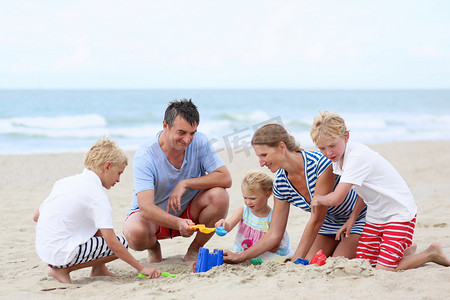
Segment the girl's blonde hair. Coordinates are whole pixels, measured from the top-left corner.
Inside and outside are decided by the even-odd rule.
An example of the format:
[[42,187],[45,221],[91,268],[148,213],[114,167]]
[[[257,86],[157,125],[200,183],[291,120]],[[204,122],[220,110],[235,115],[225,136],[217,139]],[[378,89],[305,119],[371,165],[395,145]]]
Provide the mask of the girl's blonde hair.
[[242,182],[242,187],[244,188],[251,193],[255,193],[259,191],[264,191],[262,192],[267,193],[271,194],[272,193],[272,189],[273,181],[271,177],[266,174],[262,172],[256,171],[249,171],[245,176]]
[[312,127],[310,133],[311,138],[316,145],[318,141],[323,138],[331,138],[344,137],[348,131],[345,122],[342,117],[337,114],[333,112],[326,111],[323,112],[319,111],[319,115],[315,116],[313,122]]
[[109,161],[115,166],[126,164],[128,163],[127,157],[123,150],[118,147],[115,142],[111,141],[108,137],[103,137],[96,142],[90,149],[86,154],[85,160],[84,164],[86,168],[93,170],[101,170],[102,166],[108,161]]
[[255,145],[265,145],[271,147],[277,147],[281,142],[285,142],[284,143],[289,151],[296,152],[302,150],[298,144],[293,136],[288,133],[284,127],[278,124],[274,123],[270,123],[264,125],[257,130],[254,134],[251,141],[252,146]]

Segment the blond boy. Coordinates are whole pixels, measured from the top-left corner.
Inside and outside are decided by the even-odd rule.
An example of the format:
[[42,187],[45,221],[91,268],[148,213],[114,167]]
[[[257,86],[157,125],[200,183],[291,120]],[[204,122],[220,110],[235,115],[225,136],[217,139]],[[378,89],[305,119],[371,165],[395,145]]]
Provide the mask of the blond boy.
[[124,152],[113,142],[106,138],[102,138],[93,145],[86,155],[84,164],[85,168],[82,173],[58,180],[54,185],[50,194],[35,212],[33,219],[37,222],[35,247],[38,255],[50,268],[49,274],[62,283],[71,283],[70,272],[81,268],[92,267],[91,276],[118,276],[108,271],[105,264],[115,259],[120,258],[132,266],[139,272],[147,275],[151,278],[160,277],[160,271],[140,264],[127,250],[128,245],[125,238],[116,236],[113,228],[112,209],[107,196],[103,188],[109,189],[117,183],[127,164],[127,158]]
[[[428,262],[433,262],[446,266],[450,266],[450,261],[445,255],[439,243],[433,243],[423,252],[415,254],[415,245],[412,241],[416,221],[417,209],[414,199],[406,183],[395,169],[388,161],[365,145],[358,143],[349,142],[349,132],[346,127],[344,120],[337,114],[325,111],[314,118],[311,134],[312,139],[323,155],[330,159],[333,163],[333,172],[341,176],[339,183],[333,192],[323,196],[315,195],[312,200],[312,206],[338,206],[352,187],[361,197],[367,206],[366,223],[357,248],[357,258],[366,259],[377,269],[396,271],[414,268]],[[353,225],[346,224],[347,228],[341,228],[345,231]]]

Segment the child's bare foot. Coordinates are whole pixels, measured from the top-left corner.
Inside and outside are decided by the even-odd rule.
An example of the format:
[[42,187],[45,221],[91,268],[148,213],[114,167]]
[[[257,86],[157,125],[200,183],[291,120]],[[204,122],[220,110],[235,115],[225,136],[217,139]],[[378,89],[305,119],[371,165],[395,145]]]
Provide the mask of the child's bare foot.
[[406,249],[405,248],[404,255],[405,256],[407,256],[415,254],[417,249],[417,244],[413,242],[411,246]]
[[438,242],[434,242],[425,250],[428,254],[430,258],[430,261],[447,267],[450,266],[450,259],[446,257],[442,249],[442,247]]
[[71,283],[71,279],[68,270],[63,268],[62,269],[58,268],[50,268],[49,274],[54,278],[62,283]]
[[101,265],[92,266],[92,271],[91,269],[90,277],[101,276],[107,276],[114,277],[118,277],[117,275],[111,272],[107,269],[105,264],[101,264]]
[[161,262],[162,260],[162,256],[160,244],[157,240],[156,243],[154,247],[150,249],[148,249],[148,260],[147,258],[148,263],[154,263]]
[[187,251],[183,260],[185,262],[196,261],[198,256],[199,250],[196,250],[189,248]]

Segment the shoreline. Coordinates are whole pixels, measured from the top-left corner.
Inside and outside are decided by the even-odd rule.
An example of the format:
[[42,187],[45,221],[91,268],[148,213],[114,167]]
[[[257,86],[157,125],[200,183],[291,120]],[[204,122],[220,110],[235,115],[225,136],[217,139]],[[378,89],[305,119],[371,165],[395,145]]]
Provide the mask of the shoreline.
[[[9,156],[30,156],[34,155],[38,156],[43,155],[58,155],[73,154],[75,155],[80,154],[84,155],[89,149],[86,145],[85,150],[78,149],[80,150],[71,150],[51,152],[41,152],[19,153],[0,153],[0,157]],[[413,143],[411,144],[422,143],[432,143],[430,144],[439,143],[445,143],[450,142],[450,140],[445,139],[439,140],[441,139],[434,139],[430,140],[416,140],[394,141],[389,141],[373,143],[362,143],[372,148],[382,147],[383,145],[400,144],[408,144]],[[299,142],[301,147],[308,150],[319,150],[313,145],[305,144],[300,141]],[[130,153],[134,154],[137,148],[130,148],[122,147],[119,145],[126,153]],[[232,148],[232,151],[240,150],[243,151],[243,146],[238,148]],[[252,147],[250,145],[245,149],[251,149]],[[141,142],[145,142],[145,138],[144,140]],[[359,142],[358,140],[354,142]],[[215,150],[220,150],[219,148]],[[111,140],[115,141],[114,139]]]

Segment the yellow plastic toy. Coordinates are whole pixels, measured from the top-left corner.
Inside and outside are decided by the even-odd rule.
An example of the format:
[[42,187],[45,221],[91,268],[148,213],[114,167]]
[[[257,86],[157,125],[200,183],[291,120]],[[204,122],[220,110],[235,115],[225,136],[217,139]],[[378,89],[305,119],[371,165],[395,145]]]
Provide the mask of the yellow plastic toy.
[[217,229],[213,228],[209,228],[204,226],[206,225],[202,224],[199,224],[195,225],[191,225],[189,226],[193,229],[197,229],[201,232],[207,234],[214,232]]

